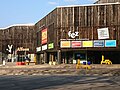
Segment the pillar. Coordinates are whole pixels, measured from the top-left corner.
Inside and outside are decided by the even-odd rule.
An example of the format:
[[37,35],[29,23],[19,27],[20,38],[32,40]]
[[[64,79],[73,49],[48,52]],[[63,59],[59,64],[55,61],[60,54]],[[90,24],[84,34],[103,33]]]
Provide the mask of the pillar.
[[61,50],[58,50],[57,53],[57,58],[58,64],[61,64]]
[[48,63],[47,60],[48,62],[47,58],[47,54],[48,53],[44,52],[44,62],[47,63]]

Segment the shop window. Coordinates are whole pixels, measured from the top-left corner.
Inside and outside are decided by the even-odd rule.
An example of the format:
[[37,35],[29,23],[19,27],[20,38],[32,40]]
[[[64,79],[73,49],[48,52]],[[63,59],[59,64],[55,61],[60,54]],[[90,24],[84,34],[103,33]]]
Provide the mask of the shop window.
[[76,53],[75,56],[76,61],[78,59],[85,60],[86,58],[86,57],[85,53]]

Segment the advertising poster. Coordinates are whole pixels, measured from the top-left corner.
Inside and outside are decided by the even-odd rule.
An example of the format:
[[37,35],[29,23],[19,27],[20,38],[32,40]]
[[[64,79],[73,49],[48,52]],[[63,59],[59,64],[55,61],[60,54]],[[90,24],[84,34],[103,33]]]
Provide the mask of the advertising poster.
[[47,49],[47,45],[43,45],[42,48],[42,50],[46,50]]
[[70,41],[61,41],[61,46],[60,44],[61,48],[70,48]]
[[42,41],[41,39],[42,42],[40,43],[45,44],[47,43],[47,28],[43,30],[42,31]]
[[94,47],[104,47],[104,40],[94,40]]
[[37,52],[41,51],[41,47],[37,47],[36,50]]
[[54,43],[51,43],[48,45],[48,49],[50,49],[54,48]]
[[97,29],[98,33],[98,39],[108,39],[109,37],[109,32],[108,28],[99,28],[101,29]]
[[71,44],[73,48],[76,47],[81,47],[81,41],[72,41]]
[[105,40],[105,47],[116,47],[116,40]]
[[93,47],[93,41],[82,41],[82,46],[85,47]]

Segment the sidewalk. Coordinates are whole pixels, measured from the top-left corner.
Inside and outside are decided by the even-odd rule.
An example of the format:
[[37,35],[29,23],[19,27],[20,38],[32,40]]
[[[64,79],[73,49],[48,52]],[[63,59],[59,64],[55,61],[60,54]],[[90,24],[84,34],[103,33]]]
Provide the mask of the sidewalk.
[[32,63],[29,65],[16,65],[16,62],[12,63],[13,62],[7,62],[6,65],[1,65],[0,69],[1,68],[62,68],[60,69],[65,68],[63,69],[68,68],[75,68],[77,66],[74,64],[64,64],[54,65],[44,64],[40,64],[36,65],[33,63]]
[[[7,62],[6,65],[1,65],[0,69],[1,68],[61,68],[61,69],[65,68],[63,69],[67,68],[72,69],[76,69],[76,64],[64,64],[54,65],[44,64],[40,64],[36,65],[33,63],[32,63],[29,65],[16,65],[16,62],[11,63],[13,62]],[[91,64],[91,67],[94,69],[120,69],[120,64],[104,65],[106,64],[100,65],[102,64]]]
[[120,64],[106,65],[94,64],[90,66],[93,68],[89,69],[76,69],[76,64],[67,64],[51,65],[47,64],[37,65],[32,64],[28,65],[16,65],[16,63],[6,63],[6,65],[2,66],[0,66],[0,75],[99,75],[114,76],[120,76]]

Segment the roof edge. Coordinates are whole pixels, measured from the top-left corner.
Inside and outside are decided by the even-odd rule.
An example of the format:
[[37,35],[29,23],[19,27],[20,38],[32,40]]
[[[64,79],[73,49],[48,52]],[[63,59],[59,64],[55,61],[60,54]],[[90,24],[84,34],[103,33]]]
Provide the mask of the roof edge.
[[36,24],[30,23],[26,24],[14,24],[4,28],[0,28],[1,29],[7,29],[11,27],[18,26],[34,26]]
[[106,3],[94,4],[89,4],[77,5],[73,5],[61,6],[57,6],[57,8],[68,7],[72,7],[85,6],[94,6],[105,5],[109,5],[116,4],[120,4],[120,2],[115,2],[117,3]]

